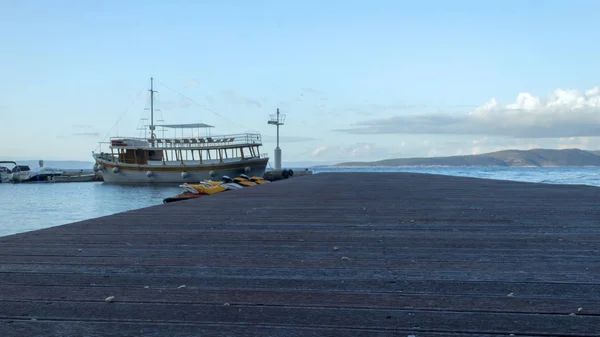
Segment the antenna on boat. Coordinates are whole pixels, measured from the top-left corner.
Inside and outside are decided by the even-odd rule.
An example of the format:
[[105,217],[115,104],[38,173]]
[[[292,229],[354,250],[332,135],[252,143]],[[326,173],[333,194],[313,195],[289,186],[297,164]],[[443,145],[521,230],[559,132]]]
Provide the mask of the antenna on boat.
[[153,79],[151,76],[150,81],[150,120],[150,128],[149,126],[150,132],[150,137],[152,140],[150,145],[154,146],[154,140],[156,136],[154,132],[155,128],[154,121],[154,93],[156,92],[153,88]]
[[284,125],[284,121],[286,116],[285,114],[280,114],[280,112],[278,108],[276,114],[271,114],[269,122],[268,120],[268,124],[272,125],[276,125],[277,129],[277,145],[275,151],[275,170],[280,170],[281,168],[281,150],[279,146],[279,127],[280,125]]

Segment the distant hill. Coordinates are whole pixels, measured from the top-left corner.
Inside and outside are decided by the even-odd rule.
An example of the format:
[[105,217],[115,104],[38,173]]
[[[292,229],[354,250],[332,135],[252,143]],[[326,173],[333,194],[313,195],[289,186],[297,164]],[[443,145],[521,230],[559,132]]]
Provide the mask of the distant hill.
[[332,167],[398,167],[421,166],[498,166],[506,167],[511,166],[535,166],[539,167],[548,166],[600,166],[600,151],[585,151],[578,149],[552,150],[551,149],[534,149],[530,150],[507,150],[476,155],[453,156],[447,157],[411,158],[405,158],[391,159],[369,162],[346,162],[333,165]]

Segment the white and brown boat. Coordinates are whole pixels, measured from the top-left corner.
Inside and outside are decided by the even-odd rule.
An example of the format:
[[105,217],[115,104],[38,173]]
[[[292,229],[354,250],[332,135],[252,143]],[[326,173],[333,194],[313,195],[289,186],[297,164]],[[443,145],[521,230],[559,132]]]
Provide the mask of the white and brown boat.
[[181,132],[205,129],[208,133],[213,126],[202,123],[187,124],[155,125],[154,120],[153,96],[154,92],[151,78],[150,97],[150,123],[147,138],[117,137],[111,138],[109,146],[110,152],[92,153],[95,160],[94,170],[101,173],[104,181],[108,183],[190,183],[197,182],[207,179],[219,179],[224,176],[238,176],[242,174],[253,176],[263,176],[269,159],[266,153],[259,153],[262,142],[260,134],[254,133],[223,135],[214,135],[203,137],[197,136],[170,138],[157,138],[155,132],[156,128],[181,130]]

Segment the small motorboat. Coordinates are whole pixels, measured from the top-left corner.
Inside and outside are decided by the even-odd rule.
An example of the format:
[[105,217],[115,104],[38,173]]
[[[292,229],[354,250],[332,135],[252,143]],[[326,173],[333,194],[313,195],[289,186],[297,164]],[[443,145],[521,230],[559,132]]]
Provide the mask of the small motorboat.
[[55,182],[89,182],[96,181],[97,179],[96,174],[82,174],[80,175],[64,175],[54,176],[48,181]]
[[31,169],[26,165],[20,165],[13,161],[0,161],[0,164],[12,164],[14,168],[10,169],[5,166],[0,166],[0,182],[5,183],[11,182],[16,183],[28,180],[30,177]]
[[[5,183],[9,182],[9,178],[12,172],[11,171],[8,167],[2,166],[0,166],[0,183]],[[0,161],[0,164],[5,164],[9,163],[15,165],[13,166],[17,166],[18,165],[14,162],[4,161]]]
[[[46,167],[40,166],[39,168],[35,169],[29,171],[29,175],[27,179],[21,179],[22,182],[51,182],[54,177],[61,176],[65,174],[64,170]],[[42,160],[40,165],[44,165],[43,164]]]

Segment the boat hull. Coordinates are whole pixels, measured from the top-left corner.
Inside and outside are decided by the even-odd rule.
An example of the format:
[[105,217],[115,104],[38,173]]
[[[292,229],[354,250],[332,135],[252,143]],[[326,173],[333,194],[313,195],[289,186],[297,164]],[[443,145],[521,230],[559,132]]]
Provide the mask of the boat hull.
[[12,173],[8,176],[8,182],[15,183],[25,182],[30,180],[31,176],[30,175],[30,171],[22,171],[18,172]]
[[97,180],[96,175],[94,174],[87,174],[83,175],[73,175],[69,176],[65,175],[60,176],[56,176],[51,179],[52,182],[92,182]]
[[26,179],[20,181],[23,182],[45,182],[52,181],[53,178],[62,175],[60,174],[35,174]]
[[154,184],[171,183],[196,183],[207,179],[212,180],[217,180],[224,176],[236,177],[242,174],[263,176],[268,162],[268,158],[262,158],[258,159],[251,159],[233,163],[207,165],[165,166],[135,165],[117,164],[99,159],[96,160],[96,166],[101,174],[105,183],[128,184],[150,183]]

